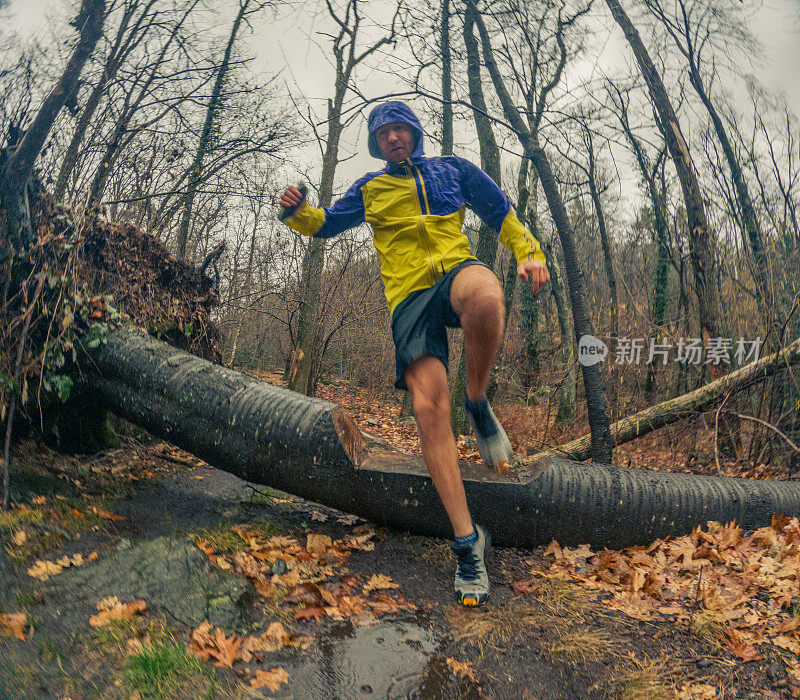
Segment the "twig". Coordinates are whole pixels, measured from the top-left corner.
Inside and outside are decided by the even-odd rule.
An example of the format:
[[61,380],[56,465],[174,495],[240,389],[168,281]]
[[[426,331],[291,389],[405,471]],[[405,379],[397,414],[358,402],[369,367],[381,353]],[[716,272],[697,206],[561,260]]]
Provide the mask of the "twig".
[[738,413],[733,411],[728,410],[724,412],[735,416],[740,419],[755,422],[769,428],[786,441],[789,446],[796,452],[800,451],[800,447],[791,440],[788,436],[775,426],[768,422],[759,418]]
[[717,474],[721,474],[721,466],[719,457],[718,444],[719,415],[728,399],[731,394],[727,394],[715,413],[714,445],[715,463],[716,461]]
[[14,379],[14,388],[11,393],[11,404],[8,415],[3,456],[3,492],[2,509],[8,511],[10,491],[10,446],[16,407],[16,393],[19,383],[25,344],[35,305],[41,293],[45,279],[45,275],[41,275],[31,303],[25,314],[25,321],[20,338],[15,366]]

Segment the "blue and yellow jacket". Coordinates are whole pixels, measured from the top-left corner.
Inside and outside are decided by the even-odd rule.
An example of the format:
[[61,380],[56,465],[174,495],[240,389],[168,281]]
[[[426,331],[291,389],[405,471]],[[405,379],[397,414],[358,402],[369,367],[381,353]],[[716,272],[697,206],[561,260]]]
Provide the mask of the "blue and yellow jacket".
[[472,163],[460,157],[448,156],[429,158],[423,155],[422,129],[414,113],[402,102],[393,101],[376,106],[369,117],[369,150],[374,157],[382,158],[374,134],[378,128],[386,123],[401,122],[408,124],[416,134],[416,148],[410,157],[398,164],[389,163],[382,171],[368,173],[353,184],[343,197],[330,207],[320,208],[305,206],[292,213],[285,221],[290,227],[305,235],[329,238],[366,221],[372,227],[374,244],[380,259],[381,273],[390,312],[412,292],[430,287],[452,268],[471,256],[468,237],[462,231],[465,207],[469,207],[493,230],[499,232],[500,240],[520,262],[533,259],[543,263],[545,259],[538,242],[519,221],[505,195],[488,175]]

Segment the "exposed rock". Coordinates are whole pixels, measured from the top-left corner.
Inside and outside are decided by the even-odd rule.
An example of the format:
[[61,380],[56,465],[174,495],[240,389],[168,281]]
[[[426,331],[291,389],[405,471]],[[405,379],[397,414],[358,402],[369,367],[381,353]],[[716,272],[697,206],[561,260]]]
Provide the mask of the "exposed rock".
[[154,539],[135,543],[128,549],[124,549],[95,563],[68,570],[53,578],[49,592],[56,603],[61,598],[71,600],[70,608],[74,608],[74,601],[99,601],[108,596],[116,596],[122,601],[145,600],[149,610],[164,615],[168,622],[178,622],[194,628],[206,618],[215,626],[230,630],[235,628],[240,620],[242,606],[253,592],[252,585],[245,580],[222,571],[212,565],[204,553],[188,540],[161,537]]

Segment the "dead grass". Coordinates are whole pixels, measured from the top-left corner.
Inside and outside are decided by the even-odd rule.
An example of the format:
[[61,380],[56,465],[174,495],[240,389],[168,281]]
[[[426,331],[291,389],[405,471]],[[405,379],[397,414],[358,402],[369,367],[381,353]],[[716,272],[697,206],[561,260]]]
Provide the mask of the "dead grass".
[[708,642],[716,649],[721,649],[720,639],[724,636],[725,624],[702,612],[692,614],[689,624],[689,629],[692,634]]
[[540,577],[537,581],[537,587],[540,591],[536,598],[545,608],[548,613],[559,616],[568,613],[575,620],[582,620],[581,611],[585,609],[590,603],[585,594],[575,583],[559,578]]
[[646,657],[640,659],[630,653],[629,659],[621,669],[612,679],[613,687],[613,696],[625,700],[671,700],[677,696],[675,681],[681,670],[664,658],[651,659]]
[[454,605],[445,610],[448,620],[454,628],[454,643],[467,643],[477,648],[482,654],[485,647],[497,650],[507,647],[512,642],[528,635],[532,626],[541,623],[542,615],[535,604],[524,599],[517,598],[505,605],[493,605],[476,610]]
[[553,656],[573,660],[586,660],[591,657],[597,657],[606,656],[614,652],[614,646],[613,642],[607,633],[601,630],[594,630],[584,627],[559,631],[560,639],[550,645],[550,651]]

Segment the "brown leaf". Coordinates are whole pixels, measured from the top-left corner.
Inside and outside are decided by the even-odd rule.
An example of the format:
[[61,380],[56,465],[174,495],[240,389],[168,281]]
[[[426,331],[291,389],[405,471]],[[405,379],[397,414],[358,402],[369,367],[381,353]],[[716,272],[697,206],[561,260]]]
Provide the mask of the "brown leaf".
[[366,601],[371,608],[376,615],[384,614],[396,614],[402,607],[398,602],[386,594],[375,594],[375,600]]
[[225,634],[221,629],[216,628],[214,638],[216,649],[208,648],[209,655],[219,660],[214,662],[214,666],[232,668],[235,661],[239,658],[242,642],[241,638],[234,634],[227,638]]
[[281,684],[288,683],[289,679],[288,673],[281,667],[268,670],[257,670],[254,676],[250,681],[251,687],[256,688],[266,687],[270,690],[274,692],[278,690]]
[[0,613],[0,627],[6,634],[10,634],[16,637],[22,641],[26,641],[25,632],[27,628],[27,614],[23,612],[18,613]]
[[732,653],[745,662],[759,660],[762,658],[758,652],[754,645],[743,642],[737,632],[732,629],[727,629],[722,638],[726,646]]
[[323,608],[319,607],[306,607],[298,610],[295,614],[295,619],[303,619],[307,620],[320,618],[325,612]]
[[37,560],[32,567],[28,569],[27,573],[31,576],[43,581],[71,566],[79,566],[89,560],[84,560],[82,554],[78,553],[70,557],[66,555],[53,562],[45,560]]
[[[303,583],[295,586],[283,599],[287,603],[304,603],[307,605],[315,605],[320,604],[325,600],[319,587],[311,583]],[[336,604],[335,599],[334,602],[328,604]]]
[[113,521],[122,521],[126,518],[108,511],[93,507],[92,510],[97,516]]
[[282,648],[288,644],[290,636],[283,626],[281,622],[272,622],[265,632],[258,636],[248,636],[243,641],[241,649],[241,655],[243,662],[248,663],[251,659],[253,652],[273,652]]
[[102,627],[114,620],[127,619],[131,619],[138,614],[143,614],[146,610],[146,605],[144,600],[140,600],[129,603],[123,604],[115,597],[111,598],[106,598],[97,605],[99,612],[90,617],[89,624],[94,627]]
[[342,596],[338,605],[338,609],[341,614],[346,617],[350,617],[359,615],[364,611],[366,602],[365,599],[359,596]]
[[516,594],[537,595],[541,593],[541,589],[536,583],[534,579],[514,581],[509,585]]
[[210,657],[209,649],[214,645],[214,641],[211,635],[211,626],[208,620],[204,620],[190,635],[190,651],[199,657],[202,661],[208,661]]
[[332,546],[333,542],[330,536],[314,533],[309,533],[307,537],[306,548],[311,554],[321,554],[327,551]]
[[446,662],[453,672],[453,673],[461,678],[468,678],[474,682],[477,682],[477,678],[475,669],[471,667],[470,662],[460,662],[447,656]]
[[366,594],[373,590],[382,590],[398,588],[400,585],[392,581],[391,577],[383,574],[374,574],[363,587],[363,592]]

